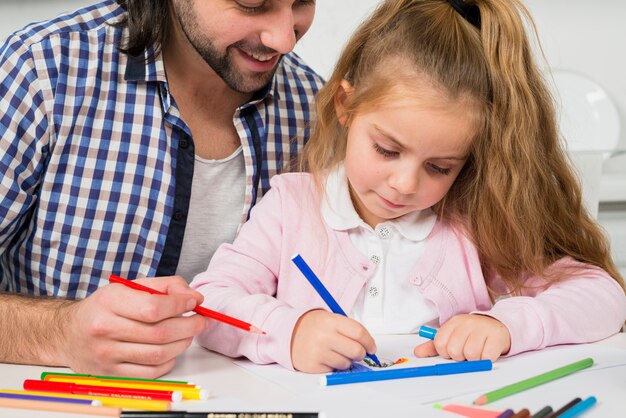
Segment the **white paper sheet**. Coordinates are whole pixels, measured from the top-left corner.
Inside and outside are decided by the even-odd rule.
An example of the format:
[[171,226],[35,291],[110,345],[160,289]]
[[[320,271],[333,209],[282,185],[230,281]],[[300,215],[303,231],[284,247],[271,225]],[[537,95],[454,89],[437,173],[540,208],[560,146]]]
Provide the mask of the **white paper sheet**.
[[[424,404],[475,393],[480,394],[557,368],[588,357],[594,358],[594,366],[588,370],[617,366],[626,364],[626,350],[604,346],[583,344],[553,347],[498,360],[491,371],[455,375],[435,376],[376,382],[361,383],[327,387],[321,387],[319,383],[320,375],[315,375],[289,371],[277,365],[256,365],[246,360],[235,360],[235,364],[296,394],[308,394],[314,396],[330,392],[348,397],[357,392],[362,399],[365,392],[392,396],[396,399],[402,399]],[[420,336],[380,336],[376,338],[379,358],[392,360],[402,357],[408,358],[409,362],[392,367],[414,367],[449,362],[440,358],[417,359],[412,355],[413,347],[423,341]]]

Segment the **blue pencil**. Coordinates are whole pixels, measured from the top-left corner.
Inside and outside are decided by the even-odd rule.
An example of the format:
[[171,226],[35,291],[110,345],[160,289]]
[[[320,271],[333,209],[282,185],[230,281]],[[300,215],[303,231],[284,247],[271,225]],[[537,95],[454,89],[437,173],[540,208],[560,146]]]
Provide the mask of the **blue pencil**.
[[434,328],[430,327],[424,325],[419,328],[418,333],[419,336],[432,340],[434,340],[438,330]]
[[[328,306],[333,313],[342,315],[347,317],[347,315],[328,291],[319,279],[300,255],[301,254],[296,254],[291,258],[294,263]],[[380,362],[374,354],[367,354],[367,357],[371,359],[376,365],[381,366]]]
[[584,412],[588,409],[595,405],[597,400],[595,396],[591,396],[576,404],[569,409],[562,413],[558,418],[570,418],[575,417]]
[[101,406],[101,402],[96,400],[86,399],[67,398],[60,396],[46,396],[34,395],[26,393],[4,393],[0,392],[0,398],[16,399],[25,400],[43,401],[52,402],[62,402],[67,403],[88,405],[95,406]]
[[377,371],[373,371],[346,373],[336,373],[322,376],[320,380],[321,385],[326,386],[353,383],[398,379],[417,377],[454,374],[487,371],[492,369],[492,362],[489,360],[478,360],[476,361],[470,361],[451,363],[438,364],[434,365],[408,368],[388,369]]

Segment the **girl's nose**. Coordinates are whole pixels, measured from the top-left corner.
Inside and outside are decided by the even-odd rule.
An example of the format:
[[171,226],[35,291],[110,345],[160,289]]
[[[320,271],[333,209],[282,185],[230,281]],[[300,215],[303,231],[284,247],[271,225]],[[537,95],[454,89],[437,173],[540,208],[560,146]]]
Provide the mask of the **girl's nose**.
[[416,193],[418,189],[419,185],[419,174],[418,170],[399,170],[395,172],[390,176],[389,181],[390,186],[394,189],[400,193],[404,195],[408,195]]

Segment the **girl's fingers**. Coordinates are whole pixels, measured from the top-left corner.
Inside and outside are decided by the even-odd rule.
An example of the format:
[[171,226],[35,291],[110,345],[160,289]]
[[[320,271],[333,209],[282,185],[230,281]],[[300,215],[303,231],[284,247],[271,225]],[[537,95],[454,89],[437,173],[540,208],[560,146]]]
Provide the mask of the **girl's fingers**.
[[428,341],[424,343],[419,345],[414,348],[414,355],[419,358],[432,357],[437,356],[438,354],[433,341]]

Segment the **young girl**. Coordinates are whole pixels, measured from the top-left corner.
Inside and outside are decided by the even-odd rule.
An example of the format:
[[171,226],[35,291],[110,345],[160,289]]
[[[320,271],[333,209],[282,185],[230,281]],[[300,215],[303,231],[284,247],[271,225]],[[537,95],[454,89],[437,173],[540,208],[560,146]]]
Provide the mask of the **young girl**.
[[[266,331],[267,335],[249,334],[220,323],[197,337],[201,345],[230,356],[245,356],[257,363],[276,362],[288,368],[314,373],[346,368],[377,348],[370,333],[414,333],[423,324],[441,325],[434,341],[415,347],[415,356],[440,356],[457,360],[491,359],[557,344],[590,342],[617,333],[626,319],[626,300],[623,281],[610,258],[607,240],[581,204],[581,193],[559,138],[553,103],[533,58],[522,19],[528,13],[517,0],[387,0],[360,26],[347,45],[330,80],[318,96],[318,121],[305,153],[306,172],[273,177],[271,190],[255,208],[233,244],[220,247],[206,272],[197,276],[191,285],[206,296],[204,305],[250,322]],[[332,313],[290,259],[299,252],[350,318]]]

